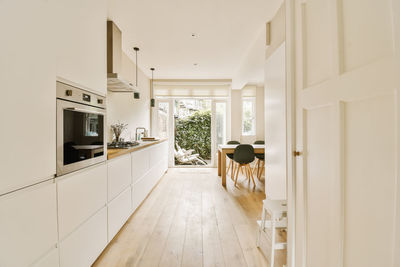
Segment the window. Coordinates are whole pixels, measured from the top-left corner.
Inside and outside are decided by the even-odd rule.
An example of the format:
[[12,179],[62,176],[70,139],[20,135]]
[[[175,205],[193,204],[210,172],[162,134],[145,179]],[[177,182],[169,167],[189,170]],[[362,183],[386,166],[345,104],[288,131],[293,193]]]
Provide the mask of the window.
[[245,97],[244,99],[243,97],[242,110],[242,135],[247,135],[247,136],[251,135],[255,135],[256,131],[256,107],[255,97]]

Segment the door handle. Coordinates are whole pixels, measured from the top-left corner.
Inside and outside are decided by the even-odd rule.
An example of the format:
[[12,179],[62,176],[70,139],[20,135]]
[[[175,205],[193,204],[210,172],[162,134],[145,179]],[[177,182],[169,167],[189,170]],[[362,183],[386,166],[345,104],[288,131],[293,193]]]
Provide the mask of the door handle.
[[302,156],[302,152],[300,151],[293,151],[293,156],[296,157]]

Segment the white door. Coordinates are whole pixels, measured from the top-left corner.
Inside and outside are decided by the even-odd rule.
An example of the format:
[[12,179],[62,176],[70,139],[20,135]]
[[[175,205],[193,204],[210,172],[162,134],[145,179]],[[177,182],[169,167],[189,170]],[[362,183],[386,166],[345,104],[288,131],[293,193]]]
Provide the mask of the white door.
[[296,147],[303,155],[296,160],[296,229],[295,264],[300,267],[331,267],[335,266],[354,267],[400,266],[399,237],[400,224],[399,212],[400,120],[399,92],[400,86],[399,27],[400,5],[398,0],[305,0],[286,2],[294,5],[295,45],[295,66],[296,118]]

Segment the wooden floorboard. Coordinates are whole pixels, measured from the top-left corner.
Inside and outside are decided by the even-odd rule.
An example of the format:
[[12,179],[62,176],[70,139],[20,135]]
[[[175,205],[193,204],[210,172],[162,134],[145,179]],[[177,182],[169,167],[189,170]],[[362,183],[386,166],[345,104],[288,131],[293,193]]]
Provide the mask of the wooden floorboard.
[[[217,176],[217,169],[171,168],[143,203],[132,216],[95,262],[93,266],[100,267],[118,266],[125,267],[151,267],[155,266],[168,267],[182,266],[187,267],[208,266],[245,267],[258,267],[269,266],[268,238],[263,238],[261,248],[257,248],[255,244],[257,227],[256,221],[261,217],[262,201],[265,197],[264,190],[264,182],[256,180],[256,188],[241,174],[238,180],[237,188],[227,174],[227,188],[221,187],[221,178]],[[285,262],[285,251],[281,251],[275,258],[276,266],[281,267]],[[285,233],[281,233],[279,238],[285,238]]]

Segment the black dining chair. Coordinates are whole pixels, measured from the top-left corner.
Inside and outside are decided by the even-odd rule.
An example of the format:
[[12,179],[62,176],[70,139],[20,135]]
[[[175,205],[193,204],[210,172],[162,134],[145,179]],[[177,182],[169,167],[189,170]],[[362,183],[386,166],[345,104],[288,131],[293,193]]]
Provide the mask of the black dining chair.
[[244,168],[245,170],[244,171],[248,179],[253,181],[254,187],[256,186],[252,172],[250,167],[250,163],[254,161],[255,155],[253,146],[249,144],[239,144],[235,149],[233,157],[234,162],[236,162],[238,166],[237,167],[235,171],[236,172],[235,185],[236,186],[239,173],[239,170]]
[[[254,165],[253,172],[252,171],[253,175],[257,170],[257,177],[260,181],[262,173],[264,169],[265,163],[265,154],[263,153],[255,153],[256,161]],[[260,144],[264,145],[265,143],[266,142],[262,140],[258,140],[253,143],[255,144]]]
[[[227,170],[226,174],[227,173],[228,175],[230,168],[231,170],[231,177],[233,180],[234,169],[235,171],[235,166],[233,160],[233,153],[228,153],[226,154],[229,159],[229,162]],[[228,145],[233,145],[240,144],[240,142],[232,140],[227,142]]]

